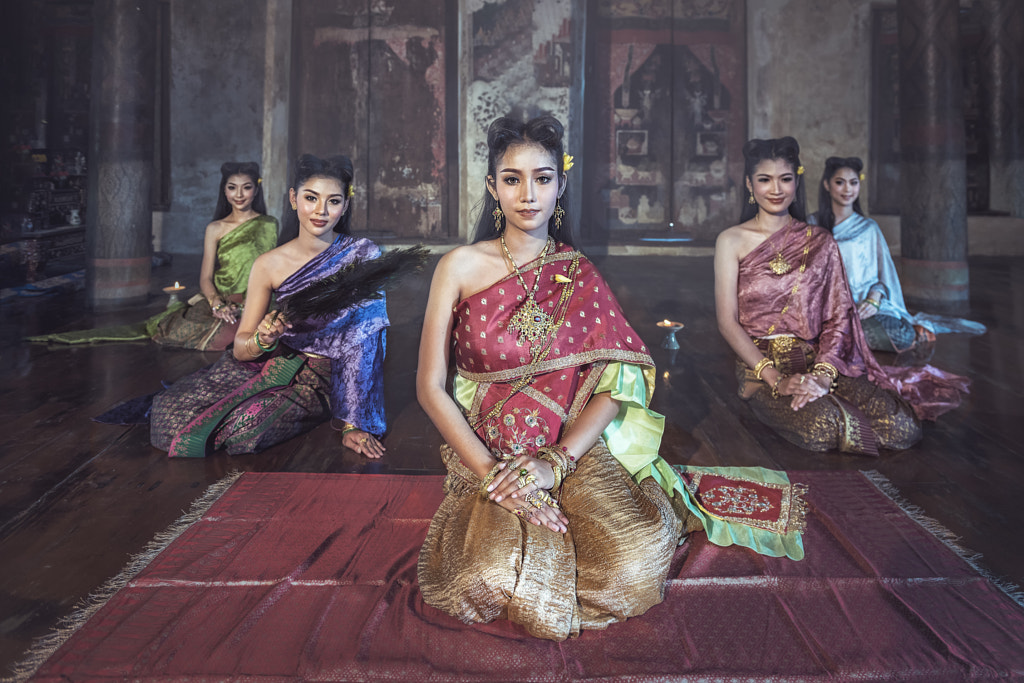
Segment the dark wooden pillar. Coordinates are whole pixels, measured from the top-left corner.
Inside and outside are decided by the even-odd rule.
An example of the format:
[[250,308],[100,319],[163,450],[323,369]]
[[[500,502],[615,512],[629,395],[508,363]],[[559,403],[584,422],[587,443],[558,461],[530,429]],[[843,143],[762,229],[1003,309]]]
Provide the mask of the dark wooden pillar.
[[151,186],[153,173],[154,69],[156,42],[156,0],[95,0],[94,65],[89,167],[89,233],[87,279],[90,302],[95,308],[110,308],[145,301],[148,295],[151,270],[152,236]]
[[958,22],[959,0],[900,0],[897,7],[900,77],[899,81],[901,221],[902,281],[905,298],[912,309],[953,312],[966,308],[969,294],[967,257],[966,184],[965,141]]
[[988,151],[990,167],[990,210],[1008,212],[1017,217],[1024,217],[1024,49],[1024,3],[1005,0],[975,0],[974,7],[984,31],[980,57],[985,96]]

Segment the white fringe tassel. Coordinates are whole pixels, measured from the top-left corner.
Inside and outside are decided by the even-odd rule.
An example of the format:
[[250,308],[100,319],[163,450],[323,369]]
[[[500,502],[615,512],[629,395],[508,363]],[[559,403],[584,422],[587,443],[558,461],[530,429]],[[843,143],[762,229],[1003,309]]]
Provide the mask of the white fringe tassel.
[[897,505],[916,523],[955,553],[979,574],[1020,606],[1024,608],[1024,590],[1011,581],[997,577],[981,564],[982,555],[968,549],[961,545],[961,538],[935,520],[925,514],[923,509],[907,501],[895,486],[886,477],[876,470],[860,471],[877,489]]
[[27,680],[78,630],[120,590],[126,586],[164,549],[197,522],[201,520],[209,509],[243,473],[238,471],[233,471],[207,489],[204,494],[194,501],[189,510],[164,531],[158,533],[141,552],[131,557],[123,570],[81,601],[70,614],[62,618],[51,634],[38,638],[25,654],[22,660],[12,668],[13,676],[0,679],[0,683],[21,683]]

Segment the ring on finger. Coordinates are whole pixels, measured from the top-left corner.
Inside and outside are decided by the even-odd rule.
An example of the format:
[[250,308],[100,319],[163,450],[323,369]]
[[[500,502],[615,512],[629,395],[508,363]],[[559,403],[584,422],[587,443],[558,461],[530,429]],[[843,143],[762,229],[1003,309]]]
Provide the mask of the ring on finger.
[[524,501],[529,504],[535,508],[539,509],[544,507],[545,502],[542,498],[538,493],[539,489],[529,493],[524,497]]
[[520,475],[522,476],[517,477],[517,488],[521,489],[528,485],[527,477]]

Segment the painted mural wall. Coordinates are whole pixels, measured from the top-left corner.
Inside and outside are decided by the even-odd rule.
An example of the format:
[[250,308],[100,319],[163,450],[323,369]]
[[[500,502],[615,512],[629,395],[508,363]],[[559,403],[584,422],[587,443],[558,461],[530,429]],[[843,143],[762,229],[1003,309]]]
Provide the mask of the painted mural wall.
[[[491,122],[499,116],[531,117],[544,113],[555,115],[571,131],[574,125],[570,91],[580,65],[575,60],[576,51],[571,44],[574,3],[569,0],[462,0],[461,6],[464,70],[460,72],[461,85],[460,110],[460,216],[458,232],[462,239],[470,239],[484,189],[487,156],[486,131]],[[570,132],[567,148],[571,151],[576,148]]]
[[[290,150],[351,150],[357,169],[356,226],[373,234],[458,243],[469,238],[484,185],[487,125],[497,116],[551,112],[567,123],[569,149],[582,160],[570,177],[575,200],[581,203],[584,240],[599,242],[677,235],[708,243],[738,216],[742,178],[740,147],[747,138],[793,134],[801,143],[809,179],[816,179],[827,155],[868,155],[870,126],[871,0],[442,0],[432,0],[419,8],[392,0],[366,2],[297,0],[291,30],[295,53],[291,83]],[[164,250],[196,253],[215,198],[217,169],[224,159],[261,158],[266,27],[264,0],[221,0],[236,11],[172,3],[171,134],[172,203],[164,221]],[[330,101],[318,100],[319,85],[329,83]],[[315,25],[327,12],[341,15]]]

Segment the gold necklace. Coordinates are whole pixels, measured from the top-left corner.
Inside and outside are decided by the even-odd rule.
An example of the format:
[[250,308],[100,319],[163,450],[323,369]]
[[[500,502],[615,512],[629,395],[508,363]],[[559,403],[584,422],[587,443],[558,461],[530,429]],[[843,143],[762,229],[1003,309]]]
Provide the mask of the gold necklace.
[[518,337],[521,344],[524,340],[534,342],[547,332],[551,325],[552,318],[536,302],[535,295],[539,287],[544,259],[552,244],[552,240],[549,236],[538,258],[539,263],[535,272],[535,281],[532,290],[527,288],[521,270],[509,250],[502,234],[499,238],[503,251],[515,270],[518,280],[527,294],[527,298],[511,317],[506,329],[511,332],[519,331]]
[[[776,250],[771,241],[774,236],[766,234],[766,238],[770,243],[770,247],[778,253],[769,261],[768,266],[771,272],[779,276],[787,274],[792,270],[793,266],[783,257],[782,252],[788,241],[784,241],[781,247]],[[755,220],[760,228],[759,215]]]

